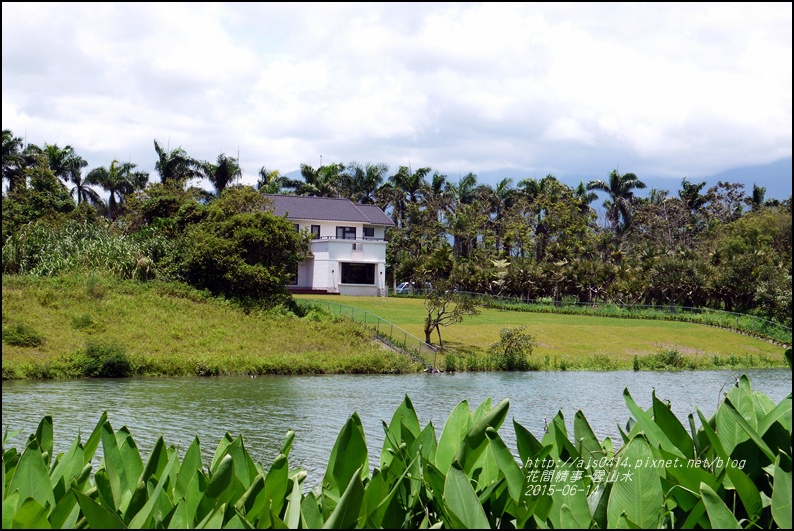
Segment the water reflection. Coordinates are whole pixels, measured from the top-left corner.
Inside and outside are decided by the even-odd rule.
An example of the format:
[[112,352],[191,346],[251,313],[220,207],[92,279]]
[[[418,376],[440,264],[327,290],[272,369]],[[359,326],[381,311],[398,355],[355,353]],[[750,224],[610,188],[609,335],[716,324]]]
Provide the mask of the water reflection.
[[[161,433],[168,445],[176,445],[183,451],[199,435],[207,464],[224,433],[242,434],[254,459],[270,466],[289,428],[297,432],[290,459],[291,465],[309,470],[308,485],[316,485],[320,481],[337,434],[350,414],[357,411],[362,420],[372,463],[377,463],[383,440],[382,420],[387,422],[406,394],[412,399],[422,427],[432,421],[439,437],[447,416],[461,400],[467,400],[472,410],[488,397],[495,403],[510,398],[510,413],[500,433],[510,447],[515,448],[512,418],[540,437],[545,423],[562,408],[570,430],[575,412],[581,408],[599,439],[609,436],[619,444],[618,424],[624,426],[629,415],[621,392],[626,387],[640,406],[650,407],[653,388],[660,399],[669,400],[673,410],[682,420],[698,406],[708,417],[716,408],[720,398],[740,373],[725,371],[670,372],[616,372],[463,373],[435,375],[361,375],[185,378],[4,382],[2,389],[3,428],[24,430],[10,442],[19,448],[44,415],[53,415],[56,451],[65,451],[80,431],[84,441],[105,409],[115,430],[127,425],[141,450],[147,453]],[[753,389],[767,393],[776,403],[791,392],[791,370],[747,370]]]

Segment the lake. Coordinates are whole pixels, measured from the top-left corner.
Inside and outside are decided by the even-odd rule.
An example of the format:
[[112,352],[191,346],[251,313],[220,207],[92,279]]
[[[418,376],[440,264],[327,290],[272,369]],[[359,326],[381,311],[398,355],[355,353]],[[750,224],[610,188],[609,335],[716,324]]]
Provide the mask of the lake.
[[23,430],[7,444],[20,448],[45,414],[53,417],[56,451],[65,451],[79,432],[84,443],[103,411],[108,410],[108,418],[115,431],[126,424],[141,451],[147,455],[160,433],[167,444],[179,447],[181,456],[197,434],[200,438],[206,466],[224,433],[242,434],[252,458],[269,468],[289,428],[297,433],[290,457],[290,465],[308,470],[307,486],[319,485],[336,437],[349,416],[355,411],[361,416],[372,465],[378,462],[383,440],[382,421],[388,421],[407,393],[413,402],[422,427],[432,420],[439,438],[445,420],[457,404],[466,399],[472,411],[489,396],[495,404],[508,397],[511,407],[500,433],[515,454],[514,418],[539,438],[543,435],[544,419],[550,421],[561,408],[571,431],[574,413],[581,408],[599,439],[610,437],[619,447],[621,439],[616,425],[625,426],[629,413],[622,394],[625,387],[640,406],[650,407],[653,388],[662,400],[669,400],[676,415],[688,426],[685,417],[697,407],[708,417],[717,409],[719,400],[741,374],[746,373],[754,390],[766,392],[776,404],[791,392],[792,372],[788,369],[763,369],[746,371],[598,372],[457,373],[453,374],[283,376],[250,377],[98,379],[55,381],[4,381],[2,387],[2,429]]

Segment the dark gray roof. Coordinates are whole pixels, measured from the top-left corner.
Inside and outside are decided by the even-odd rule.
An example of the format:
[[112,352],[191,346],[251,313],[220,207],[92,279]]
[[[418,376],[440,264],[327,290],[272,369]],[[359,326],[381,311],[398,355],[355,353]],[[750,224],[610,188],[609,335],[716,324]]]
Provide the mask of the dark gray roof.
[[280,216],[286,215],[289,220],[297,220],[343,221],[364,223],[372,225],[393,226],[393,221],[376,205],[357,204],[346,198],[334,198],[307,196],[277,195],[266,194],[266,196],[273,201],[273,211],[275,215]]

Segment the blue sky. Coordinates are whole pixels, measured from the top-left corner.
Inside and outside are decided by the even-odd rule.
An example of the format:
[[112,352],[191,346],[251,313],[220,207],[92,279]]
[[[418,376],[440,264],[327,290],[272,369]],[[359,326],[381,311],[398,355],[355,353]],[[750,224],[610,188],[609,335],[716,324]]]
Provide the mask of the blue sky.
[[[455,179],[469,171],[482,176],[481,182],[554,174],[566,182],[603,178],[614,168],[677,189],[684,176],[694,181],[737,168],[767,165],[792,156],[792,3],[351,3],[47,4],[3,2],[2,126],[33,143],[69,144],[93,166],[108,166],[113,159],[130,160],[155,177],[153,140],[184,149],[193,157],[213,161],[220,152],[240,156],[244,182],[254,184],[260,167],[291,173],[304,163],[315,167],[332,162],[387,163],[394,174],[399,166],[430,167]],[[791,193],[790,170],[783,183],[761,183]]]

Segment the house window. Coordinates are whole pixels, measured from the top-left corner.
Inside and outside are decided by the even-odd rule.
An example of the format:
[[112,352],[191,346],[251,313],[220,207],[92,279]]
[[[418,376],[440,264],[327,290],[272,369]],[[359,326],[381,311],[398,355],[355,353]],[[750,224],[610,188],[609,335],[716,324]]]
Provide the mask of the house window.
[[363,230],[363,236],[366,238],[374,238],[374,227],[364,227]]
[[295,225],[294,223],[294,225],[296,232],[299,232],[300,230],[300,225],[296,223]]
[[337,226],[336,229],[336,239],[351,239],[356,240],[356,227],[349,227]]
[[362,284],[375,285],[375,264],[347,263],[341,263],[341,283],[346,284]]
[[320,239],[320,226],[318,225],[311,225],[311,229],[312,239]]

